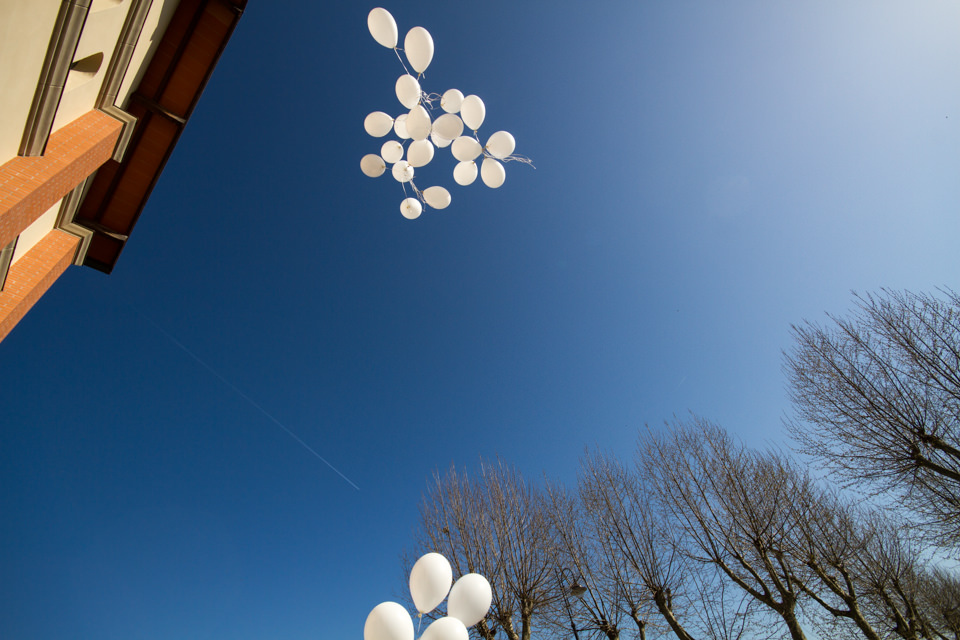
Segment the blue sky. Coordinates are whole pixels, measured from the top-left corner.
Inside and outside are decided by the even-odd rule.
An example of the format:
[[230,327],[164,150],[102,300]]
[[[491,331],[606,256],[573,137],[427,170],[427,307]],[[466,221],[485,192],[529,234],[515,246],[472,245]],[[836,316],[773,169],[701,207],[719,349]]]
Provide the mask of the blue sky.
[[[432,32],[437,52],[422,84],[432,92],[455,88],[482,96],[488,110],[480,138],[506,128],[537,169],[511,163],[502,189],[453,184],[451,156],[442,150],[416,183],[445,185],[454,197],[450,207],[408,222],[398,212],[403,189],[387,175],[372,181],[359,171],[359,159],[382,144],[363,133],[363,118],[373,110],[401,113],[392,88],[403,68],[366,30],[367,5],[353,3],[251,2],[112,276],[72,267],[0,346],[0,638],[359,638],[369,609],[402,593],[405,569],[398,556],[410,543],[421,492],[433,470],[498,454],[529,476],[572,480],[585,445],[630,453],[637,428],[693,411],[715,420],[751,444],[783,443],[784,383],[779,363],[792,323],[850,309],[852,289],[958,287],[960,222],[960,6],[952,2],[491,2],[414,2],[389,6],[403,33],[417,24]],[[355,490],[254,406],[286,426],[360,488]]]

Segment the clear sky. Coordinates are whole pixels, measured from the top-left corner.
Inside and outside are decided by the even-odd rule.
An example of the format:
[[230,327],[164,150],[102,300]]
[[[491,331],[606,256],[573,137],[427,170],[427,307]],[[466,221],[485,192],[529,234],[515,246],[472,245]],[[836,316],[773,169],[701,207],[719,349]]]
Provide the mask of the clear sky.
[[[637,428],[692,411],[713,419],[752,444],[785,442],[780,419],[787,408],[780,365],[792,323],[850,309],[852,289],[960,287],[960,4],[953,2],[710,2],[564,1],[408,2],[388,6],[403,33],[417,24],[431,31],[437,49],[423,86],[479,94],[488,108],[480,139],[505,128],[537,168],[510,163],[502,189],[454,184],[450,153],[441,150],[417,185],[443,184],[454,195],[451,206],[408,222],[398,212],[403,189],[388,175],[373,180],[359,172],[360,157],[381,147],[361,126],[369,111],[401,112],[393,90],[401,63],[368,34],[365,17],[374,4],[252,0],[112,276],[72,267],[0,346],[0,638],[18,639],[356,638],[371,607],[401,595],[405,578],[399,555],[409,545],[422,489],[433,470],[498,454],[529,476],[572,480],[585,445],[631,453]],[[360,489],[356,490],[264,414],[288,428]]]

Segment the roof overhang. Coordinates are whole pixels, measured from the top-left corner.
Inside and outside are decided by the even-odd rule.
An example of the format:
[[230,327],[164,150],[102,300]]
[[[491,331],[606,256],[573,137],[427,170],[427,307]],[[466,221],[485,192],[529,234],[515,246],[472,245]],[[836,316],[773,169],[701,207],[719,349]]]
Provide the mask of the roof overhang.
[[122,161],[111,160],[100,168],[91,182],[74,218],[74,223],[93,231],[83,264],[107,273],[111,272],[207,83],[246,5],[246,0],[181,0],[137,88],[132,92],[126,111],[138,120]]

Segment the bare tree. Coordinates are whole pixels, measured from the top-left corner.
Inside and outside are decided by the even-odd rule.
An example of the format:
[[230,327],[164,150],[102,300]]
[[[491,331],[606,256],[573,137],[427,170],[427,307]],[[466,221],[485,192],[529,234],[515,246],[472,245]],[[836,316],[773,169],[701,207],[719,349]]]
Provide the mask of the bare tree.
[[436,474],[423,498],[418,543],[421,551],[436,551],[448,557],[456,576],[472,572],[483,574],[490,582],[493,595],[491,613],[475,627],[478,635],[485,640],[493,640],[500,632],[509,640],[530,640],[535,619],[552,606],[555,599],[555,581],[550,550],[551,532],[542,494],[526,483],[517,471],[502,464],[481,461],[480,471],[474,478],[452,467],[445,475]]
[[867,546],[856,569],[867,588],[867,593],[872,604],[872,615],[894,636],[908,640],[919,640],[923,638],[949,638],[937,632],[936,620],[924,606],[924,596],[931,575],[926,570],[916,543],[907,526],[884,513],[877,511],[865,515],[864,528],[867,533]]
[[[808,473],[791,460],[779,454],[769,452],[758,455],[758,462],[769,469],[768,473],[784,476],[792,489],[792,500],[787,516],[788,544],[785,551],[793,558],[788,567],[803,566],[808,570],[793,577],[806,595],[834,619],[832,624],[828,617],[826,627],[840,630],[846,638],[854,631],[848,626],[836,625],[845,621],[869,640],[898,637],[908,640],[927,638],[947,638],[942,631],[949,628],[951,597],[945,596],[927,605],[923,594],[930,594],[934,575],[925,569],[926,562],[903,520],[861,501],[856,502],[834,489],[812,479]],[[943,593],[949,593],[949,574],[941,574],[945,579]]]
[[[884,615],[877,616],[876,589],[863,577],[878,567],[882,560],[871,556],[876,533],[874,523],[883,516],[872,513],[836,491],[817,482],[788,458],[772,452],[762,455],[763,464],[769,467],[771,473],[785,476],[792,487],[793,498],[787,514],[789,537],[786,551],[793,557],[792,566],[803,566],[808,570],[802,575],[795,575],[796,582],[808,597],[834,619],[827,621],[827,627],[834,628],[844,621],[853,625],[867,640],[881,640],[885,635]],[[846,637],[853,630],[840,626]]]
[[660,434],[649,432],[641,436],[638,452],[638,467],[646,485],[656,491],[659,499],[685,533],[691,559],[715,567],[731,582],[777,617],[793,640],[806,640],[801,624],[799,606],[804,593],[798,577],[804,568],[791,565],[791,558],[784,552],[788,543],[787,516],[793,488],[785,478],[758,464],[754,454],[731,440],[723,430],[705,421],[694,419],[690,425],[677,423],[672,431]]
[[[624,595],[628,586],[620,569],[618,558],[608,552],[611,546],[602,544],[602,538],[589,511],[581,503],[576,495],[570,493],[560,485],[552,484],[547,487],[548,504],[554,535],[554,558],[557,581],[557,592],[562,599],[556,611],[556,628],[563,629],[568,626],[568,617],[573,630],[601,636],[609,640],[619,640],[622,627],[629,620],[626,613],[629,609]],[[574,581],[582,592],[575,594],[569,581]]]
[[704,640],[740,640],[745,637],[754,638],[759,637],[757,630],[759,620],[753,614],[757,606],[750,595],[729,582],[721,572],[715,571],[692,571],[690,605],[697,613],[699,620],[698,626]]
[[787,427],[800,444],[802,451],[815,457],[850,484],[860,487],[865,480],[878,490],[892,493],[922,517],[927,530],[938,544],[949,547],[960,544],[960,295],[947,289],[941,299],[930,295],[884,291],[880,296],[857,296],[855,313],[845,318],[830,316],[832,323],[826,327],[808,323],[792,327],[796,345],[785,356],[785,369],[795,415],[786,420]]
[[921,605],[932,628],[937,637],[943,640],[960,640],[960,579],[955,572],[951,572],[944,569],[934,569],[927,574],[921,596]]
[[592,524],[609,557],[604,566],[606,572],[612,573],[621,584],[623,603],[629,616],[634,620],[641,638],[645,637],[646,628],[654,611],[676,637],[682,640],[693,640],[694,636],[675,609],[679,602],[690,605],[690,573],[694,570],[680,550],[679,529],[670,526],[667,512],[661,509],[654,492],[643,486],[642,478],[611,456],[593,453],[582,461],[579,489],[583,509],[591,515]]

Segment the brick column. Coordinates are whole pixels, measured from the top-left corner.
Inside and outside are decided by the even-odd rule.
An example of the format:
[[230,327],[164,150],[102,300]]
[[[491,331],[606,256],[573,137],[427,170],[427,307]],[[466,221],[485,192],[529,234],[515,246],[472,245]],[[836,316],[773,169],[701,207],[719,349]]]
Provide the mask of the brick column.
[[19,321],[67,268],[71,265],[80,241],[77,237],[59,230],[52,230],[40,241],[10,267],[4,289],[0,293],[0,340],[1,342]]
[[98,110],[92,110],[50,135],[45,155],[38,157],[16,157],[0,167],[0,247],[5,246],[14,239],[28,226],[78,185],[111,157],[124,124]]

